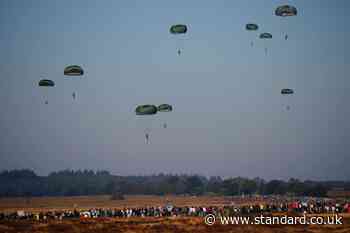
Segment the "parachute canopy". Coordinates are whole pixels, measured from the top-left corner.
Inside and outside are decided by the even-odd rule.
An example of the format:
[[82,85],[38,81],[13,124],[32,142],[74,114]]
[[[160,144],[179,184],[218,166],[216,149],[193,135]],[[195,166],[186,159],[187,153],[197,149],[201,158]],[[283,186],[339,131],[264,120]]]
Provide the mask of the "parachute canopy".
[[291,94],[292,94],[295,92],[291,89],[282,89],[281,92],[282,95]]
[[297,15],[297,11],[296,7],[289,5],[284,5],[277,7],[275,11],[275,15],[278,16],[284,17],[291,16],[295,16]]
[[50,87],[56,86],[55,85],[54,81],[46,79],[43,79],[39,81],[39,86]]
[[153,115],[157,113],[157,111],[158,111],[156,106],[154,105],[140,105],[136,107],[135,111],[136,115]]
[[261,39],[272,39],[272,34],[268,33],[261,33],[259,37]]
[[258,30],[258,25],[257,24],[249,23],[247,24],[246,25],[246,30],[250,31],[254,31]]
[[173,34],[185,34],[187,31],[187,27],[186,25],[178,24],[176,25],[172,25],[170,28],[170,33]]
[[162,104],[158,106],[157,110],[160,112],[171,112],[173,108],[171,105],[167,104]]
[[64,70],[64,75],[73,76],[79,76],[84,74],[84,72],[82,68],[80,66],[76,65],[69,65],[71,66],[67,66]]

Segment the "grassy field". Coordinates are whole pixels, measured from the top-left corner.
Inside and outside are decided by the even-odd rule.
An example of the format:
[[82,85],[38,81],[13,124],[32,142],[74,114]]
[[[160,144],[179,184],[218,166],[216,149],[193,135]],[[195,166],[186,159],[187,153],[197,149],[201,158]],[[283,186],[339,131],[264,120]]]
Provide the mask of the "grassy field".
[[[98,233],[121,232],[125,233],[140,232],[144,233],[153,232],[157,232],[161,233],[172,232],[184,233],[189,232],[213,232],[270,233],[350,233],[350,214],[344,214],[343,225],[261,225],[257,226],[249,225],[221,225],[218,222],[212,226],[207,226],[204,222],[203,218],[196,217],[156,218],[152,217],[140,218],[114,218],[70,220],[65,220],[61,221],[57,220],[41,221],[43,222],[25,220],[17,221],[0,221],[0,233],[28,233],[32,232],[41,233],[56,233],[60,232],[71,233]],[[26,198],[12,198],[0,199],[0,211],[11,211],[22,210],[31,211],[69,209],[73,209],[75,205],[79,209],[98,208],[96,207],[107,208],[140,207],[164,205],[168,199],[173,204],[177,206],[191,205],[198,206],[221,205],[230,203],[232,199],[223,197],[191,197],[169,196],[162,197],[158,196],[126,196],[126,200],[115,201],[111,201],[109,196],[94,196],[86,197],[56,197],[32,198],[29,203]]]
[[218,232],[247,233],[350,233],[350,218],[346,218],[344,221],[344,225],[331,225],[325,226],[311,225],[307,226],[303,225],[261,225],[257,226],[247,225],[225,225],[217,224],[210,226],[205,225],[202,218],[178,218],[174,219],[168,218],[131,218],[129,219],[96,219],[82,220],[51,221],[44,223],[33,222],[29,221],[9,222],[0,222],[0,232],[7,233],[23,233],[27,232],[46,233],[57,233],[61,232],[70,233],[105,233],[109,232],[118,233],[132,233],[136,232],[149,233],[161,233],[174,232],[178,233],[197,232],[210,232],[214,233]]
[[227,205],[231,203],[230,198],[222,197],[194,197],[172,196],[161,196],[139,195],[125,196],[125,200],[110,200],[110,196],[100,195],[102,196],[89,196],[67,197],[49,197],[31,198],[29,201],[25,198],[4,198],[0,199],[0,211],[6,212],[10,211],[25,210],[31,211],[50,210],[72,209],[76,207],[78,209],[101,208],[120,208],[129,207],[131,208],[136,207],[159,206],[164,206],[168,200],[175,206],[188,206],[192,205],[197,206],[214,206],[226,204]]

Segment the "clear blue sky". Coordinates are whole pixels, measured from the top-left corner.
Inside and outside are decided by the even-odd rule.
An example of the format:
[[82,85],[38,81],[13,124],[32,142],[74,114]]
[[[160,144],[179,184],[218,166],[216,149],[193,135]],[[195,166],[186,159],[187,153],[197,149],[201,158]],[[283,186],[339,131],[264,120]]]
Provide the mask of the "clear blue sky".
[[[179,173],[199,173],[205,175],[239,176],[287,179],[293,177],[304,179],[350,179],[350,148],[349,137],[350,101],[349,50],[350,33],[348,24],[350,4],[348,0],[328,1],[268,1],[224,0],[212,1],[133,1],[93,1],[1,0],[0,5],[0,105],[2,109],[0,119],[0,169],[30,168],[43,175],[55,170],[66,169],[105,169],[120,175],[166,172]],[[151,119],[141,119],[133,113],[137,104],[155,104],[170,103],[175,111],[158,115]],[[288,3],[298,7],[298,16],[285,19],[274,16],[275,6]],[[257,40],[257,33],[245,31],[245,23],[254,22],[260,25],[259,32],[270,32],[273,36],[272,41]],[[71,64],[81,65],[85,71],[83,78],[66,78],[63,74],[64,67]],[[188,32],[184,37],[169,34],[169,26],[179,23],[188,24]],[[57,84],[53,89],[38,88],[38,81],[42,78],[52,79]],[[146,127],[151,127],[151,144],[146,146],[143,132]],[[292,88],[296,93],[292,96],[281,96],[280,88]],[[181,56],[176,55],[178,45],[183,49]],[[77,99],[73,101],[71,93],[77,91]],[[168,129],[162,129],[163,121],[168,123]],[[283,34],[288,33],[289,39],[285,42]],[[291,111],[285,111],[286,104],[291,106]],[[266,45],[268,49],[268,56],[263,52]],[[48,97],[49,105],[43,104]]]

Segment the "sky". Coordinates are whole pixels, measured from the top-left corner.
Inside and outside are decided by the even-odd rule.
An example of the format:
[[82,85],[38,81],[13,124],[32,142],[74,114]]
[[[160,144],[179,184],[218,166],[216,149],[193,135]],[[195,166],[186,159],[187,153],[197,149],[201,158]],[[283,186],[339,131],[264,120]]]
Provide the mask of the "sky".
[[[350,148],[349,137],[350,101],[349,52],[350,31],[348,26],[350,2],[346,0],[330,1],[313,0],[295,1],[265,0],[172,1],[156,0],[151,1],[131,0],[124,1],[64,0],[57,1],[35,0],[28,1],[2,0],[0,4],[0,135],[0,170],[30,168],[40,175],[63,169],[82,169],[105,170],[118,175],[145,175],[157,173],[180,173],[230,177],[241,176],[253,178],[257,176],[267,179],[286,179],[291,178],[322,180],[350,180]],[[136,116],[134,111],[137,104],[172,104],[173,112],[144,117]],[[298,16],[282,18],[274,15],[275,7],[288,3],[297,7]],[[68,77],[63,75],[64,68],[72,64],[81,65],[85,72],[82,77]],[[171,35],[168,30],[172,24],[186,24],[189,31],[184,35]],[[53,80],[56,85],[52,88],[38,87],[38,81],[45,78]],[[245,23],[258,23],[258,32],[245,31]],[[257,35],[266,31],[273,35],[272,40],[260,40]],[[282,96],[280,92],[282,88],[294,89],[294,95]],[[150,129],[150,144],[145,143],[144,129]],[[183,51],[180,56],[176,53],[179,48]],[[71,97],[74,91],[77,95],[75,100]],[[169,126],[165,129],[161,126],[165,123]],[[290,38],[284,40],[286,32]]]

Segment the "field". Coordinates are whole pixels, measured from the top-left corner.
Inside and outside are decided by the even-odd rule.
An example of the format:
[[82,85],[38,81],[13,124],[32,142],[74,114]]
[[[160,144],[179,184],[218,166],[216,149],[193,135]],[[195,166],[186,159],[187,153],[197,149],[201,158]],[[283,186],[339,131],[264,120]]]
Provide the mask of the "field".
[[69,233],[86,233],[90,232],[99,233],[113,232],[118,233],[128,233],[139,232],[146,233],[157,232],[161,233],[172,232],[184,233],[189,232],[208,232],[216,233],[214,232],[267,233],[340,233],[350,233],[350,218],[345,218],[344,225],[318,226],[314,225],[310,226],[296,225],[261,225],[257,226],[245,225],[223,225],[217,224],[210,226],[205,225],[202,218],[179,218],[175,219],[167,218],[131,218],[129,219],[107,219],[75,220],[73,221],[69,220],[60,222],[58,221],[50,221],[46,223],[41,223],[25,221],[20,222],[0,222],[0,232],[7,233],[23,232],[50,233],[62,232]]
[[[142,233],[155,232],[163,233],[170,232],[176,232],[180,233],[189,232],[220,232],[265,233],[329,233],[333,232],[338,233],[350,233],[350,218],[349,214],[344,214],[343,225],[261,225],[257,226],[247,225],[222,225],[218,223],[212,226],[205,225],[203,218],[187,217],[153,218],[155,217],[139,218],[132,217],[127,219],[119,218],[91,219],[54,221],[40,222],[23,220],[21,221],[4,221],[0,222],[0,233],[6,233],[24,232],[49,233],[63,232],[86,233],[90,232],[99,233],[114,232],[121,233],[144,232]],[[178,206],[191,205],[203,206],[229,204],[231,199],[223,197],[181,197],[169,196],[165,197],[151,196],[127,196],[126,200],[116,201],[111,201],[108,196],[95,196],[93,197],[73,197],[51,198],[33,198],[29,200],[22,198],[12,198],[0,199],[0,212],[21,210],[32,211],[63,209],[73,209],[73,207],[78,207],[78,209],[97,208],[145,207],[150,206],[164,205],[168,199],[173,204]]]
[[186,196],[188,197],[180,196],[163,196],[139,195],[125,196],[125,200],[110,200],[110,196],[104,195],[99,196],[89,196],[67,197],[48,197],[32,198],[28,199],[24,198],[0,198],[0,212],[8,212],[20,210],[32,211],[51,210],[78,209],[101,208],[128,208],[154,206],[164,206],[168,200],[175,206],[208,206],[227,205],[231,203],[231,199],[224,197],[200,197]]

